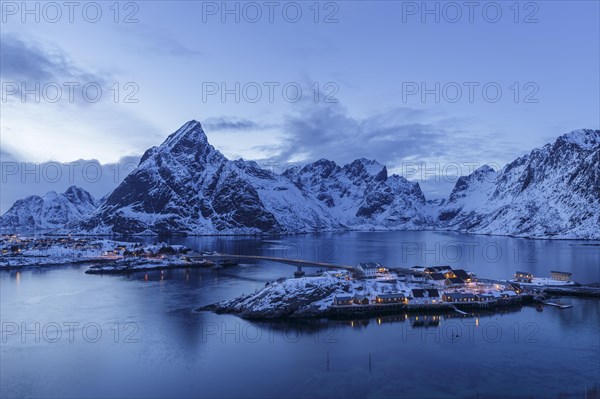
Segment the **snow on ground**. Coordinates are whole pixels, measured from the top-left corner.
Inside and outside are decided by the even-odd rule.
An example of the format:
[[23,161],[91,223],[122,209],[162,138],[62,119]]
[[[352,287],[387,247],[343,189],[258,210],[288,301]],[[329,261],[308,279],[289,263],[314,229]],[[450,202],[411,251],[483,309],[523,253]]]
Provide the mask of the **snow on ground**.
[[[534,277],[531,283],[517,282],[521,285],[526,286],[564,286],[573,285],[576,283],[572,281],[561,281],[550,278],[538,277]],[[510,280],[516,282],[518,281],[512,280]]]
[[[309,276],[292,279],[281,279],[268,284],[263,288],[249,295],[244,295],[209,306],[204,309],[215,310],[219,312],[233,313],[248,318],[268,318],[312,316],[326,312],[334,302],[335,297],[362,295],[369,299],[369,303],[373,303],[378,295],[383,294],[400,293],[407,297],[412,297],[412,290],[426,288],[437,289],[441,296],[443,292],[457,292],[477,294],[482,293],[498,293],[497,298],[507,287],[503,285],[493,284],[472,283],[459,287],[448,288],[430,285],[422,282],[399,276],[394,273],[382,273],[373,279],[355,279],[350,276],[347,271],[327,271],[318,276]],[[349,308],[362,306],[357,304],[345,305]],[[510,292],[515,295],[514,291]]]
[[[106,239],[92,240],[70,237],[52,237],[30,238],[13,235],[0,236],[0,268],[10,268],[28,266],[60,265],[74,263],[109,261],[117,261],[124,258],[126,254],[132,254],[126,258],[143,259],[149,258],[158,261],[162,259],[159,254],[162,249],[167,247],[166,243],[149,244],[130,242],[124,242]],[[187,251],[186,247],[178,245],[169,246],[177,253]]]

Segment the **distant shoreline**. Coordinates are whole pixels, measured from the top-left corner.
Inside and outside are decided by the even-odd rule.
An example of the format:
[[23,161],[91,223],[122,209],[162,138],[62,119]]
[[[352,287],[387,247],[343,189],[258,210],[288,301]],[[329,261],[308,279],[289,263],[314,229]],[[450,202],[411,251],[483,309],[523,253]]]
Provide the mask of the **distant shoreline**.
[[268,232],[246,233],[192,233],[178,232],[155,234],[130,234],[114,233],[110,234],[90,233],[83,233],[79,232],[73,233],[64,232],[58,233],[54,233],[55,230],[8,230],[0,229],[0,234],[7,235],[13,234],[52,237],[68,237],[66,236],[93,238],[108,238],[118,240],[123,240],[140,238],[153,238],[162,239],[166,238],[205,237],[250,237],[271,238],[310,235],[331,234],[340,234],[354,232],[368,233],[397,232],[431,232],[490,237],[505,237],[517,239],[543,241],[586,241],[579,245],[592,246],[600,246],[600,237],[596,238],[541,237],[522,236],[506,234],[500,234],[478,233],[454,230],[426,229],[428,228],[418,229],[355,229],[349,228],[345,229],[310,231],[290,232],[280,232],[276,233]]

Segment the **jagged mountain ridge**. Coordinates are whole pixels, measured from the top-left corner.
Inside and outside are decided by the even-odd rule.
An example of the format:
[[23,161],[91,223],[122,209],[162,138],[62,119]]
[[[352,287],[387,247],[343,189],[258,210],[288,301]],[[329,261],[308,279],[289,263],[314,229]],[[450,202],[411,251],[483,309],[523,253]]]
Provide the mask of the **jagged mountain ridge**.
[[261,168],[256,163],[242,160],[230,161],[210,144],[199,122],[190,121],[166,139],[162,146],[150,148],[143,156],[138,166],[109,196],[99,209],[73,226],[76,231],[103,234],[115,233],[126,234],[246,234],[337,230],[343,227],[328,214],[318,202],[309,197],[283,176]]
[[555,142],[534,150],[510,163],[497,172],[488,166],[481,167],[468,176],[459,179],[449,198],[438,211],[437,227],[473,233],[509,235],[537,238],[567,238],[600,239],[600,130],[575,130],[559,137]]
[[77,186],[71,186],[63,193],[59,194],[53,191],[48,192],[42,197],[37,195],[33,195],[17,201],[11,206],[5,214],[0,217],[0,228],[7,229],[54,229],[63,227],[67,224],[78,220],[84,215],[90,214],[99,206],[99,202],[87,191]]
[[322,203],[340,220],[347,226],[369,228],[391,228],[395,227],[412,228],[421,228],[427,225],[427,220],[422,214],[421,209],[425,204],[425,198],[418,183],[410,182],[401,176],[395,175],[388,176],[387,168],[376,161],[360,158],[340,168],[334,161],[322,159],[301,168],[288,169],[284,174],[290,180],[299,188],[310,193]]
[[[556,141],[515,160],[498,172],[485,165],[469,175],[459,178],[448,200],[427,201],[418,184],[396,175],[389,175],[386,167],[373,160],[358,159],[344,166],[322,159],[301,167],[293,167],[281,174],[260,168],[256,162],[241,160],[230,161],[210,144],[199,122],[190,121],[168,137],[161,145],[147,150],[136,169],[97,207],[83,209],[70,218],[53,218],[50,223],[34,222],[36,213],[45,214],[37,199],[19,200],[0,220],[0,226],[15,228],[21,223],[41,228],[58,228],[68,224],[64,232],[87,234],[220,234],[292,233],[368,229],[434,229],[540,238],[571,238],[600,239],[600,143],[600,130],[578,130],[559,137]],[[20,219],[12,209],[18,204],[24,210]]]
[[310,173],[320,173],[318,161],[297,171],[289,170],[282,175],[260,168],[256,162],[242,160],[230,161],[210,145],[199,122],[190,121],[172,135],[160,146],[149,149],[143,156],[137,169],[129,175],[96,212],[73,226],[76,231],[89,233],[160,234],[228,234],[291,233],[342,230],[352,228],[420,227],[426,225],[417,208],[426,201],[417,183],[411,183],[399,176],[387,176],[387,169],[375,161],[360,159],[342,168],[332,163],[327,164],[338,173],[328,184],[336,185],[337,191],[329,193],[331,202],[313,185],[308,185],[305,181],[321,178]]

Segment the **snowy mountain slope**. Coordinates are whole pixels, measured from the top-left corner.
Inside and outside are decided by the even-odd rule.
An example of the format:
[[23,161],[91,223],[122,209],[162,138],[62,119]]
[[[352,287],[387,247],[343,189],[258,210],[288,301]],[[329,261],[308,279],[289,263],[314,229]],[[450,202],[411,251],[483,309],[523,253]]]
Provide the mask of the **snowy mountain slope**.
[[476,233],[508,235],[539,238],[571,238],[600,239],[600,130],[577,130],[559,137],[555,142],[537,149],[507,165],[497,173],[485,165],[469,176],[459,179],[448,201],[443,205],[438,214],[438,226],[447,229]]
[[339,224],[327,214],[319,203],[302,192],[287,179],[270,171],[259,168],[256,163],[241,160],[229,161],[209,143],[199,122],[190,121],[170,136],[161,146],[149,149],[141,159],[139,166],[120,184],[97,211],[72,227],[77,231],[92,233],[155,234],[250,234],[264,232],[299,232],[340,228]]
[[373,160],[368,160],[363,158],[341,167],[331,161],[323,159],[302,167],[288,170],[283,174],[297,185],[301,190],[309,192],[323,204],[336,219],[348,226],[355,228],[417,228],[425,226],[428,221],[423,216],[421,211],[425,203],[425,198],[418,184],[409,182],[402,177],[396,175],[388,176],[386,167]]
[[241,160],[230,161],[210,144],[199,122],[190,121],[168,137],[161,145],[147,150],[136,169],[111,193],[98,202],[83,190],[72,187],[63,194],[49,193],[44,197],[33,196],[17,202],[0,220],[0,226],[11,228],[64,228],[63,232],[89,234],[225,234],[292,233],[365,229],[374,230],[437,229],[483,234],[511,235],[524,237],[600,239],[600,130],[577,130],[559,137],[556,141],[515,160],[498,172],[485,165],[469,175],[459,178],[447,200],[427,201],[418,184],[396,175],[389,175],[386,167],[373,160],[361,158],[341,167],[325,158],[301,167],[293,167],[280,174],[261,168],[256,162]]
[[53,229],[62,227],[68,223],[74,222],[97,208],[99,204],[88,192],[83,189],[76,186],[71,186],[64,193],[58,194],[53,191],[47,193],[42,197],[35,195],[30,196],[15,202],[11,207],[0,219],[0,228],[5,229]]

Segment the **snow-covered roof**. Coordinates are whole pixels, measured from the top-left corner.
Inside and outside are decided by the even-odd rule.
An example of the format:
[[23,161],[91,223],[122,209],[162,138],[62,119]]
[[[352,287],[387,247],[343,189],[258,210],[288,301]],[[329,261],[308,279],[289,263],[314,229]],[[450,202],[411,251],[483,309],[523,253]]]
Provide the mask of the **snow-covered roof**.
[[370,269],[377,269],[381,267],[381,264],[374,262],[363,262],[359,264],[359,267],[365,270]]

